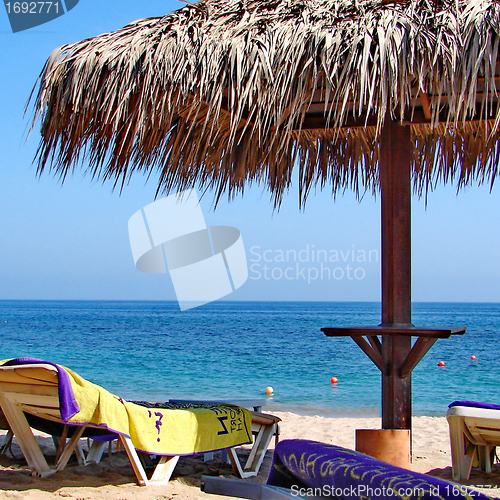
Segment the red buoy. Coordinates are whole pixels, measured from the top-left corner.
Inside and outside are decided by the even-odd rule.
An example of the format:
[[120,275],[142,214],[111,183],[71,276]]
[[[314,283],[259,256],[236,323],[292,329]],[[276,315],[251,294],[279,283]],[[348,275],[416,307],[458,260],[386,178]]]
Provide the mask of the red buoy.
[[338,381],[337,377],[332,377],[331,379],[331,383],[334,384],[336,384]]
[[443,367],[445,366],[445,362],[443,361],[439,361],[438,365],[439,367]]

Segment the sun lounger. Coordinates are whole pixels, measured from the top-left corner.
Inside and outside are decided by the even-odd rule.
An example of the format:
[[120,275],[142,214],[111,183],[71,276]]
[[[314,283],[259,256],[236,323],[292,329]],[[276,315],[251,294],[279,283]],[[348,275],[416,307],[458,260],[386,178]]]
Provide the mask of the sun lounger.
[[[254,437],[252,448],[244,466],[243,467],[237,455],[236,447],[223,450],[223,454],[226,453],[233,468],[237,476],[241,478],[246,478],[254,476],[258,474],[272,438],[275,437],[275,444],[278,444],[280,433],[279,423],[282,420],[277,416],[257,411],[251,411],[251,431]],[[244,407],[249,400],[171,400],[167,403],[157,403],[153,404],[145,402],[139,402],[139,404],[149,407],[162,407],[169,406],[188,409],[198,406],[203,406],[231,405]],[[260,401],[258,406],[262,407],[262,402]],[[257,402],[252,399],[252,403]],[[253,407],[253,403],[249,406]]]
[[250,477],[258,474],[270,443],[274,436],[276,446],[279,442],[280,432],[279,422],[282,420],[277,416],[261,412],[261,408],[265,405],[266,401],[261,399],[256,400],[242,399],[228,399],[208,400],[204,401],[200,400],[182,400],[170,399],[169,402],[179,404],[186,403],[233,404],[238,406],[247,408],[251,407],[255,409],[252,413],[252,433],[254,437],[254,442],[249,456],[244,467],[242,467],[236,453],[236,449],[232,449],[227,451],[229,458],[239,477],[244,478]]
[[[33,473],[43,477],[64,469],[70,457],[77,448],[80,438],[86,434],[116,435],[124,447],[140,485],[162,484],[168,481],[180,456],[222,449],[232,450],[235,446],[251,443],[252,416],[248,410],[231,405],[196,405],[190,408],[174,408],[146,407],[122,400],[64,368],[54,364],[24,358],[0,366],[0,407]],[[61,435],[61,449],[54,468],[49,467],[29,426],[37,427],[37,422],[47,422],[59,428]],[[148,478],[137,451],[160,457],[152,477]],[[236,467],[236,473],[244,469]]]
[[474,498],[480,500],[491,500],[487,496],[463,486],[434,477],[396,467],[358,452],[332,445],[306,440],[286,440],[279,443],[275,450],[272,468],[266,485],[206,476],[202,476],[201,489],[208,493],[258,500],[283,500],[293,498],[305,498],[312,499],[333,498],[341,500],[470,500]]
[[487,472],[491,472],[492,460],[496,446],[500,446],[500,405],[491,404],[468,401],[455,401],[448,407],[447,418],[449,426],[452,457],[453,480],[465,480],[469,478],[473,462],[478,459],[481,469]]

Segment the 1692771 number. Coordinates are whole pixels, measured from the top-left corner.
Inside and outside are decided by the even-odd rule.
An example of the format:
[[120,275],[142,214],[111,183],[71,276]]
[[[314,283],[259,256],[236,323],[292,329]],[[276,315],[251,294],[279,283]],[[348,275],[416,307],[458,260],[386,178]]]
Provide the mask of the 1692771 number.
[[7,10],[8,14],[12,13],[17,14],[37,14],[53,12],[58,13],[59,7],[59,2],[9,2],[5,3]]

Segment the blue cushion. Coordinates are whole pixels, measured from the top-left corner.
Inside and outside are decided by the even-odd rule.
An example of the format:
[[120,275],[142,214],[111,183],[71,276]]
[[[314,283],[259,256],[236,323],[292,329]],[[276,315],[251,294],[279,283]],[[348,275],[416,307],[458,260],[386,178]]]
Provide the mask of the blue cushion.
[[460,406],[470,407],[481,408],[499,410],[500,410],[500,405],[471,401],[454,401],[447,407]]

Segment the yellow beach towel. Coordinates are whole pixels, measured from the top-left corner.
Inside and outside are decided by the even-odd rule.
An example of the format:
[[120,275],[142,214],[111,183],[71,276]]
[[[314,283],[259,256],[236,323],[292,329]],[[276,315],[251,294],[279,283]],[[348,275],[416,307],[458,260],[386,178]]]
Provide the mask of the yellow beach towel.
[[[186,405],[152,404],[147,407],[123,400],[99,386],[88,381],[69,369],[50,363],[59,369],[59,386],[67,386],[67,377],[71,387],[67,387],[65,399],[71,398],[77,412],[72,416],[63,421],[68,424],[84,425],[90,424],[130,437],[135,448],[148,453],[160,455],[187,455],[202,452],[228,448],[252,442],[251,423],[251,413],[246,409],[231,405],[194,405],[190,407]],[[60,389],[59,400],[61,410],[65,403]],[[17,358],[23,361],[28,358]],[[39,364],[44,362],[36,360]]]

